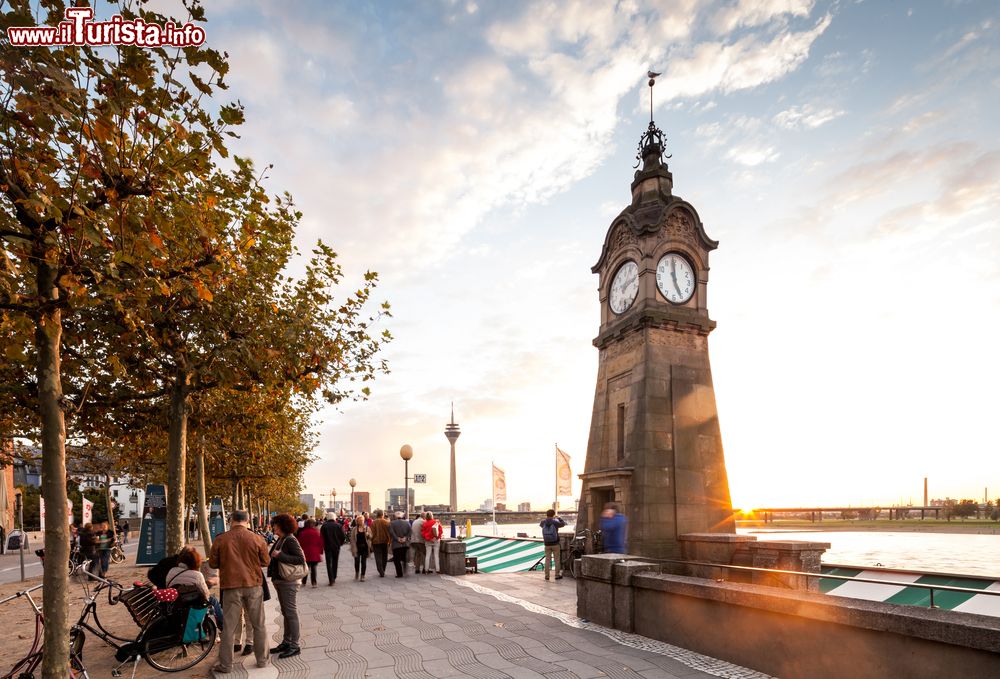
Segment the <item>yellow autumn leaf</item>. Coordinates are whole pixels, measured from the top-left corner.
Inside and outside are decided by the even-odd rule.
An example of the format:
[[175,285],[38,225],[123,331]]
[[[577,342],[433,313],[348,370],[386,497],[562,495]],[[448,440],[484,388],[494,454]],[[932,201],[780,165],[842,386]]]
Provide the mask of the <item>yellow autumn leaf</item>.
[[203,300],[209,302],[213,301],[214,297],[210,290],[200,281],[195,280],[193,284],[197,293],[198,297]]

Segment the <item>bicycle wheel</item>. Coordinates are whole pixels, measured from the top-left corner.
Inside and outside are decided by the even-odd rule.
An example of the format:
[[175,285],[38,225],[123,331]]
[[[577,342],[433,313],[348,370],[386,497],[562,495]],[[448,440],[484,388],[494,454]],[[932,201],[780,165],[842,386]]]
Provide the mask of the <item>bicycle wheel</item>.
[[214,649],[217,633],[215,619],[207,616],[201,624],[201,640],[186,644],[181,641],[181,633],[170,619],[162,618],[151,623],[143,633],[140,647],[142,656],[149,665],[160,671],[167,672],[177,672],[191,668],[209,655]]
[[111,551],[110,559],[112,564],[120,564],[124,562],[126,558],[124,551],[121,547],[116,545]]

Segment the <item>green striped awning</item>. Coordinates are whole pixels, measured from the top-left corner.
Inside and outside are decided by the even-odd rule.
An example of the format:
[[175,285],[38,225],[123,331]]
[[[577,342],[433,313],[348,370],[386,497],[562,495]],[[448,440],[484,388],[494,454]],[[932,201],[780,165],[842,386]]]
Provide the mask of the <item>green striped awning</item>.
[[542,559],[544,552],[544,546],[541,540],[505,538],[497,538],[474,536],[465,540],[467,557],[476,557],[479,570],[484,572],[495,573],[504,573],[525,571],[529,570]]
[[[928,589],[906,586],[910,584],[943,585],[990,591],[1000,591],[1000,582],[987,578],[941,574],[924,574],[917,572],[875,568],[867,569],[823,565],[822,573],[854,578],[859,577],[889,581],[893,584],[881,584],[820,578],[820,591],[832,595],[907,605],[930,606],[930,594]],[[1000,596],[982,595],[966,592],[935,591],[934,602],[938,608],[1000,617]]]

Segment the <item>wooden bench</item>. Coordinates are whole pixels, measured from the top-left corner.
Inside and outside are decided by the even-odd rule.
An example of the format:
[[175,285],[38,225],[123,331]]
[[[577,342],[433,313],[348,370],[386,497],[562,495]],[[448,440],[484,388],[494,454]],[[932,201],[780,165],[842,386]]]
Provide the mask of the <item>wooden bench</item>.
[[466,573],[478,573],[478,561],[477,557],[465,557],[465,569]]

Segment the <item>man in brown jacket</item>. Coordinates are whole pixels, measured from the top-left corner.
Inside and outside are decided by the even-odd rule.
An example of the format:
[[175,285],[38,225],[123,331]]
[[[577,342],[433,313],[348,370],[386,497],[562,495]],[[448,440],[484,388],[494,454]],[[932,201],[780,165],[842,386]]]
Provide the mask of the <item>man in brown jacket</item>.
[[391,536],[389,531],[390,523],[384,516],[382,510],[375,510],[374,519],[371,526],[373,551],[376,567],[380,577],[385,577],[389,547]]
[[266,667],[268,663],[268,648],[263,607],[263,579],[262,568],[270,562],[267,546],[263,538],[248,530],[249,517],[247,511],[237,510],[231,514],[231,526],[229,530],[216,538],[212,545],[209,562],[211,567],[218,569],[223,608],[222,640],[217,663],[212,669],[215,673],[230,673],[233,668],[233,642],[243,614],[253,630],[253,643],[257,667]]

